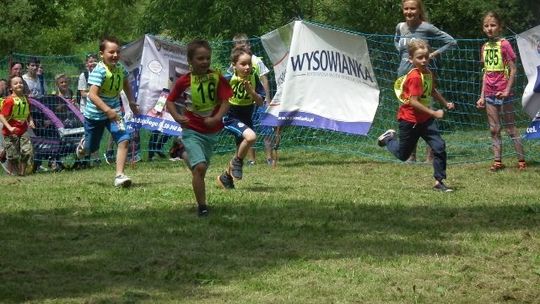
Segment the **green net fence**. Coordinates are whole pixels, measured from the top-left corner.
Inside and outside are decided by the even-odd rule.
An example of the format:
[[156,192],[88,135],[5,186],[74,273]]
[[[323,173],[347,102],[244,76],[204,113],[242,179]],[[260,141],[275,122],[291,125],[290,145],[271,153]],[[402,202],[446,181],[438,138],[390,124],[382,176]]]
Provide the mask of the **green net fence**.
[[[458,39],[458,47],[443,53],[438,63],[438,88],[445,97],[456,104],[456,110],[447,112],[444,119],[437,122],[447,144],[448,160],[449,164],[478,162],[492,159],[491,140],[485,111],[476,110],[476,102],[480,93],[481,79],[480,48],[484,41],[480,39]],[[55,76],[61,73],[68,75],[71,89],[76,92],[78,79],[84,68],[85,56],[39,56],[24,54],[13,54],[0,61],[0,78],[7,78],[10,63],[18,61],[25,63],[32,57],[38,57],[44,69],[43,77],[47,88],[47,94],[42,103],[49,111],[34,110],[32,114],[38,125],[35,131],[39,140],[34,141],[36,166],[53,167],[60,165],[65,167],[84,166],[102,161],[106,152],[110,146],[110,136],[105,133],[100,152],[81,162],[74,159],[74,154],[77,140],[82,136],[82,123],[75,107],[66,105],[66,100],[52,96],[55,86]],[[393,91],[393,87],[399,62],[398,54],[395,48],[392,35],[353,33],[366,37],[374,70],[380,89],[379,106],[371,129],[367,137],[304,127],[288,126],[280,130],[280,151],[285,154],[288,149],[310,149],[335,153],[347,153],[384,161],[397,161],[391,154],[377,146],[376,137],[389,128],[397,129],[396,113],[399,105]],[[129,157],[132,161],[147,160],[150,153],[168,158],[169,150],[174,141],[169,136],[165,136],[142,129],[136,135],[132,143]],[[518,72],[514,88],[514,99],[516,123],[522,134],[531,121],[521,109],[521,93],[527,81],[518,58],[517,62]],[[213,41],[212,45],[213,49],[213,66],[224,71],[229,65],[229,56],[233,45],[233,41]],[[216,146],[216,153],[226,153],[235,150],[235,138],[223,131]],[[259,39],[251,39],[251,48],[254,54],[262,58],[267,66],[271,69],[271,63],[266,55]],[[538,141],[523,141],[527,160],[537,161]],[[516,158],[511,139],[503,131],[503,158]],[[50,118],[44,117],[53,113],[64,126],[64,131],[51,126]],[[422,161],[425,157],[425,143],[420,141],[418,147],[418,158]],[[268,76],[271,86],[271,92],[274,93],[276,88],[272,70]],[[519,53],[514,37],[507,37],[519,58]],[[260,136],[255,146],[259,152],[263,146],[263,137]],[[429,43],[437,48],[437,40]],[[259,160],[265,156],[258,155]]]

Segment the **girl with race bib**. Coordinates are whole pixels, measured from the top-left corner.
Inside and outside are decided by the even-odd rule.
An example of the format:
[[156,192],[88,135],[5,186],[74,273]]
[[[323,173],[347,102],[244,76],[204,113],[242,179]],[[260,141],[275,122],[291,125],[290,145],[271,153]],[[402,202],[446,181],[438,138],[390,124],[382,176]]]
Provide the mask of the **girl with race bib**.
[[417,143],[420,137],[424,139],[433,151],[434,158],[433,163],[435,183],[433,190],[447,192],[453,191],[442,182],[446,177],[446,169],[447,155],[444,141],[440,134],[434,119],[443,119],[444,113],[442,109],[434,110],[429,107],[432,98],[436,99],[443,107],[450,110],[454,108],[454,104],[447,101],[437,90],[433,75],[428,67],[430,50],[427,41],[416,39],[409,42],[408,48],[410,60],[414,67],[407,75],[399,79],[395,87],[397,96],[402,103],[399,108],[397,116],[399,124],[399,140],[395,139],[395,131],[391,129],[383,133],[378,139],[378,146],[386,146],[389,151],[402,161],[407,160]]
[[[222,118],[229,109],[229,98],[233,96],[232,90],[227,80],[217,71],[210,70],[211,56],[211,48],[208,42],[204,40],[195,40],[187,45],[187,58],[192,71],[178,78],[167,99],[167,109],[175,121],[182,125],[182,139],[187,155],[186,161],[192,173],[192,186],[198,206],[198,216],[208,216],[208,210],[206,198],[205,177],[217,138],[217,134],[223,127]],[[175,102],[179,102],[180,108],[178,110]]]
[[483,45],[481,49],[481,61],[483,64],[483,77],[481,94],[476,104],[479,109],[486,109],[491,135],[494,161],[489,170],[495,172],[504,168],[502,161],[502,153],[501,130],[500,121],[501,117],[508,134],[512,140],[517,154],[519,170],[525,170],[527,166],[525,160],[524,151],[519,132],[515,125],[515,117],[511,89],[515,79],[516,71],[515,61],[516,56],[509,42],[500,36],[502,31],[503,26],[500,18],[496,12],[489,12],[484,16],[483,23],[483,30],[488,38],[488,42]]
[[218,185],[226,189],[234,189],[234,180],[240,180],[243,176],[243,161],[249,151],[256,140],[256,134],[253,129],[253,121],[252,119],[255,105],[262,106],[264,101],[265,91],[257,73],[252,64],[252,53],[248,48],[242,47],[235,47],[231,54],[231,60],[233,67],[233,73],[226,76],[233,90],[234,96],[228,101],[231,105],[229,111],[223,119],[225,129],[235,136],[236,143],[236,147],[235,155],[230,162],[227,169],[217,179]]
[[22,76],[11,76],[9,83],[12,94],[5,99],[2,105],[0,113],[0,122],[3,126],[2,131],[4,138],[4,146],[6,153],[8,164],[8,171],[14,175],[25,175],[27,164],[33,153],[33,147],[27,132],[28,127],[35,128],[30,111],[30,103],[24,93],[24,82]]

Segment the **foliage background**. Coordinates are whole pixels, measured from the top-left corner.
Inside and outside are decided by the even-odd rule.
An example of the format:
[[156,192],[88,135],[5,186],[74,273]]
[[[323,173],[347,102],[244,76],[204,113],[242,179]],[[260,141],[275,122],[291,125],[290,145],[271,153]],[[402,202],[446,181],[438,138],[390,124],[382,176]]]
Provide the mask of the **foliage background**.
[[[230,0],[215,1],[211,0],[131,0],[115,1],[111,0],[61,1],[37,0],[12,0],[3,2],[4,13],[0,15],[0,57],[12,52],[45,55],[64,55],[95,51],[99,38],[105,34],[113,34],[126,43],[135,40],[145,33],[158,34],[185,41],[195,37],[202,37],[212,40],[229,40],[236,32],[244,32],[251,36],[259,36],[296,18],[301,18],[317,22],[325,23],[359,32],[385,34],[393,34],[396,23],[402,20],[399,0],[263,0],[247,3]],[[480,21],[484,12],[491,9],[500,12],[511,30],[518,33],[540,23],[540,2],[535,0],[495,0],[491,1],[427,0],[425,4],[431,23],[459,38],[481,38]]]

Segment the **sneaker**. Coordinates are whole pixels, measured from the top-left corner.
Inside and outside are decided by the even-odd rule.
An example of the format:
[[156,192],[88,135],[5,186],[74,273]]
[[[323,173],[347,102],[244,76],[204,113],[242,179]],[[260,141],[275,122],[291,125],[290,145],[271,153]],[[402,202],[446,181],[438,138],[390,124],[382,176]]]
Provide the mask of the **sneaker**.
[[270,158],[269,157],[266,161],[269,166],[273,166],[274,162],[274,160]]
[[85,157],[86,155],[86,151],[84,147],[85,143],[85,139],[83,136],[80,141],[76,148],[76,155],[78,159],[81,159]]
[[230,175],[225,171],[222,174],[217,177],[217,181],[219,186],[225,189],[234,189],[234,184],[233,177]]
[[453,189],[448,187],[441,181],[432,188],[436,191],[445,192],[452,192],[453,190]]
[[391,139],[395,137],[396,131],[392,129],[390,129],[388,130],[378,137],[377,141],[379,146],[382,147],[386,146],[387,142]]
[[527,166],[526,162],[524,161],[519,161],[518,164],[518,170],[522,171],[526,170]]
[[115,161],[114,151],[112,150],[108,150],[103,155],[104,158],[106,163],[109,165],[113,164]]
[[501,163],[503,162],[497,161],[496,161],[491,165],[490,170],[492,172],[496,172],[501,170],[505,168],[505,165]]
[[242,179],[242,174],[243,176],[242,170],[243,164],[243,160],[240,159],[236,157],[235,157],[230,161],[229,168],[229,173],[234,179],[238,180]]
[[35,172],[38,173],[44,173],[49,171],[49,169],[41,165],[40,166],[36,168]]
[[122,187],[126,188],[130,186],[132,182],[130,178],[124,174],[120,174],[115,177],[114,184],[115,187]]
[[253,160],[248,160],[247,163],[248,166],[253,166],[257,163]]
[[209,211],[207,205],[199,205],[198,208],[198,215],[199,217],[203,217],[208,216]]

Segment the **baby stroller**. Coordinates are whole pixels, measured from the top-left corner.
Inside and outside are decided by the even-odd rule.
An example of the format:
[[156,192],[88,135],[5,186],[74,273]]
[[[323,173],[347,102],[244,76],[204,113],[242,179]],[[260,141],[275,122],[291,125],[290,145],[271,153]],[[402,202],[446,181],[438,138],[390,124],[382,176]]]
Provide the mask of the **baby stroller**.
[[31,114],[37,128],[30,131],[34,150],[34,171],[39,170],[48,170],[41,166],[43,162],[48,162],[49,170],[56,171],[60,171],[66,168],[71,168],[78,164],[75,155],[75,150],[80,139],[84,134],[83,117],[78,108],[73,104],[67,100],[58,96],[51,95],[43,97],[42,100],[30,99],[31,109]]

